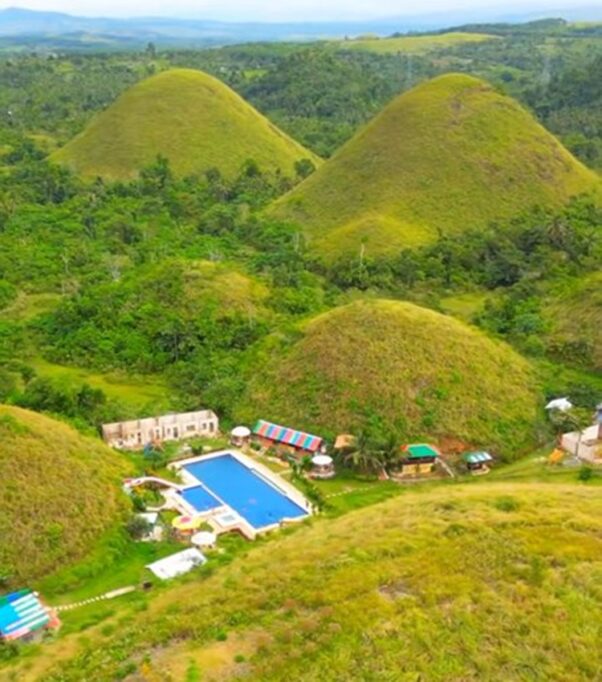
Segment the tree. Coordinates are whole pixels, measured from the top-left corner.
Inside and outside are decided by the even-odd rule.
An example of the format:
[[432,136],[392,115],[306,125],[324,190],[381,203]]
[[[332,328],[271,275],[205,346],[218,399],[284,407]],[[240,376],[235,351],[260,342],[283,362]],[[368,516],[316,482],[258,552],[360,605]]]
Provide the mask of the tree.
[[135,540],[139,540],[146,536],[152,529],[152,524],[144,518],[138,515],[135,515],[130,518],[126,524],[126,529],[130,536]]
[[294,166],[297,177],[301,179],[305,179],[306,178],[313,173],[316,169],[315,165],[311,159],[304,158],[295,162]]

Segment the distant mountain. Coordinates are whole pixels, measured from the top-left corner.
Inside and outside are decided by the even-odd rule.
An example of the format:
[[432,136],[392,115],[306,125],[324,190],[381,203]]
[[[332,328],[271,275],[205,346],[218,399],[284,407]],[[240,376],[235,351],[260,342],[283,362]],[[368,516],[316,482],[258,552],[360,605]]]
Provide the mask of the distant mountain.
[[580,163],[516,101],[501,94],[482,80],[464,74],[448,74],[424,83],[401,95],[305,181],[275,203],[271,209],[273,216],[297,223],[305,229],[311,248],[325,260],[334,260],[343,255],[358,254],[362,248],[367,256],[380,256],[436,240],[439,234],[456,235],[467,229],[483,228],[494,222],[504,222],[535,206],[558,207],[574,195],[601,187],[599,177]]
[[[117,45],[142,44],[151,41],[161,45],[195,46],[222,45],[243,42],[268,41],[298,41],[355,36],[365,33],[387,35],[396,32],[439,30],[453,25],[481,22],[520,22],[543,18],[550,15],[549,11],[536,12],[516,9],[483,9],[452,11],[363,21],[270,23],[264,22],[229,22],[178,18],[144,17],[126,19],[81,17],[57,12],[45,12],[16,8],[0,9],[0,41],[2,45],[21,44],[46,46],[61,45],[64,38],[67,48],[79,41],[88,45],[113,43]],[[591,20],[602,19],[602,8],[597,7],[556,10],[552,14],[572,20]]]
[[152,163],[159,154],[168,158],[175,173],[179,175],[202,173],[210,168],[218,168],[225,177],[234,177],[247,159],[254,159],[262,169],[272,172],[279,170],[288,177],[294,177],[296,161],[307,158],[319,165],[320,159],[278,129],[226,85],[203,72],[189,69],[173,69],[161,73],[139,83],[128,90],[112,105],[94,119],[84,131],[52,156],[52,160],[67,166],[87,178],[127,179],[135,177],[141,168]]

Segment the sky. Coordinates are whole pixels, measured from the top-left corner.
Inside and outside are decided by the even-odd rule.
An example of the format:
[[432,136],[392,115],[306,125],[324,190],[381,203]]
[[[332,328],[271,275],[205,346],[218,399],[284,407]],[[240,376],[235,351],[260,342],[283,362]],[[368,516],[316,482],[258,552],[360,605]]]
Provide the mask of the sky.
[[500,8],[500,15],[511,8],[519,8],[524,11],[546,9],[588,6],[600,6],[602,0],[513,0],[509,3],[502,0],[396,0],[0,0],[0,9],[13,6],[39,10],[64,12],[81,16],[109,16],[113,17],[140,16],[160,16],[217,19],[233,21],[286,21],[363,20],[384,17],[424,14],[450,10]]

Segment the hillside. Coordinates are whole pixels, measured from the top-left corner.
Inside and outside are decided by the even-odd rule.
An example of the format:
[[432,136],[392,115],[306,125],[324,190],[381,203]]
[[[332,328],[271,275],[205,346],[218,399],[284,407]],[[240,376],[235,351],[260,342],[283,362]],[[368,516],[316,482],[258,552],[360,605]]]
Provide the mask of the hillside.
[[241,679],[256,681],[425,680],[432,682],[457,682],[469,680],[595,680],[602,665],[597,617],[602,604],[598,578],[602,569],[602,499],[598,488],[573,485],[486,483],[407,491],[399,497],[328,522],[319,521],[288,536],[280,536],[255,547],[231,564],[156,595],[141,612],[127,619],[116,619],[95,633],[75,634],[44,647],[44,665],[55,667],[33,679],[72,681],[86,679],[202,680],[210,681]]
[[19,586],[84,556],[93,549],[102,534],[117,522],[124,512],[126,503],[119,484],[121,477],[126,473],[125,466],[116,454],[96,440],[82,436],[65,424],[35,413],[12,407],[0,406],[0,522],[0,575],[9,577],[9,586]]
[[336,43],[341,49],[350,50],[360,50],[384,54],[397,54],[401,53],[420,54],[452,47],[469,43],[478,43],[489,40],[496,40],[497,36],[480,33],[453,32],[438,34],[414,36],[402,36],[386,38],[359,38],[351,40],[347,40]]
[[279,130],[224,84],[203,72],[186,69],[171,69],[145,80],[128,89],[114,104],[94,118],[84,131],[61,149],[51,155],[51,160],[69,167],[86,178],[102,177],[113,180],[124,180],[134,178],[141,168],[153,162],[159,154],[169,158],[173,170],[179,176],[202,173],[211,168],[218,168],[225,177],[234,177],[247,159],[254,159],[263,170],[273,172],[279,170],[289,177],[294,177],[294,163],[307,157],[317,164],[318,158]]
[[557,287],[544,301],[544,316],[548,322],[550,329],[548,333],[548,347],[561,359],[571,364],[576,362],[599,372],[602,372],[602,272],[596,272],[581,278],[575,282],[570,281]]
[[249,422],[258,417],[327,435],[350,431],[356,433],[362,426],[378,423],[380,430],[393,429],[409,440],[432,438],[449,438],[489,448],[510,458],[516,457],[519,449],[533,441],[538,412],[538,392],[528,363],[508,347],[494,341],[455,319],[408,303],[383,300],[371,300],[351,304],[325,313],[308,322],[290,342],[273,338],[255,364],[238,416]]
[[269,291],[265,285],[231,265],[200,260],[166,260],[162,263],[131,271],[119,281],[87,288],[78,297],[62,302],[48,319],[45,326],[47,343],[53,348],[53,358],[67,364],[104,369],[116,368],[146,372],[162,371],[178,360],[190,359],[195,352],[222,349],[243,344],[243,339],[252,336],[270,316],[265,304]]
[[314,174],[273,205],[271,215],[295,222],[304,227],[313,251],[326,261],[344,255],[357,255],[363,243],[367,257],[394,253],[401,248],[417,246],[435,240],[439,234],[454,234],[508,219],[536,205],[554,207],[563,204],[570,196],[600,187],[600,178],[581,164],[521,106],[481,80],[466,75],[450,74],[433,79],[398,97]]

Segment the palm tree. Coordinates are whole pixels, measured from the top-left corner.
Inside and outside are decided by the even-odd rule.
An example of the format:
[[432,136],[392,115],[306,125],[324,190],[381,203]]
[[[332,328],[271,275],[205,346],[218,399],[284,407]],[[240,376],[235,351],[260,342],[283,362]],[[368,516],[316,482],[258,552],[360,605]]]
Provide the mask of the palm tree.
[[344,465],[359,471],[367,473],[376,473],[382,469],[382,463],[378,447],[374,444],[366,431],[362,430],[355,440],[353,447],[342,455],[342,460]]

